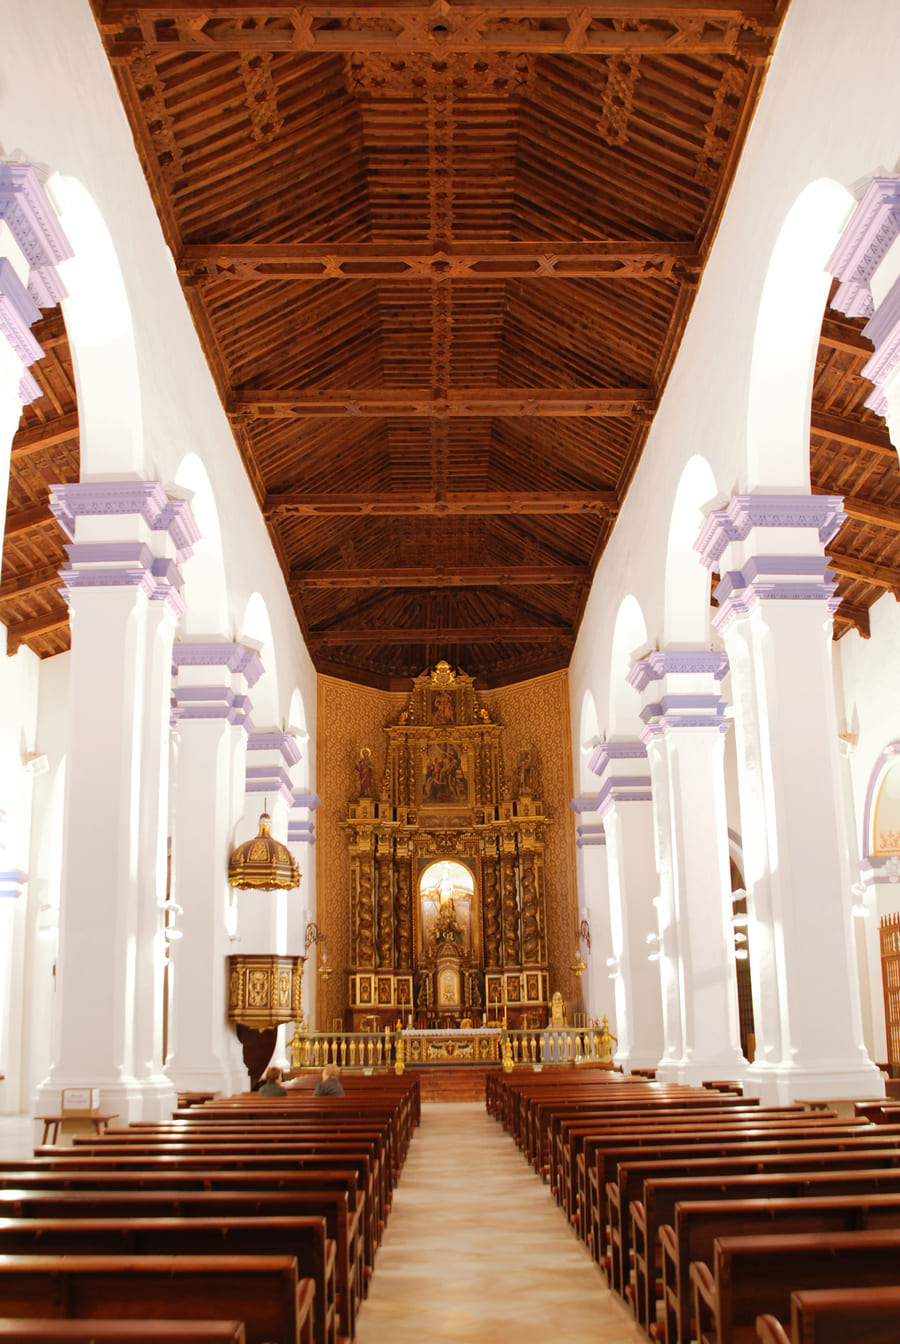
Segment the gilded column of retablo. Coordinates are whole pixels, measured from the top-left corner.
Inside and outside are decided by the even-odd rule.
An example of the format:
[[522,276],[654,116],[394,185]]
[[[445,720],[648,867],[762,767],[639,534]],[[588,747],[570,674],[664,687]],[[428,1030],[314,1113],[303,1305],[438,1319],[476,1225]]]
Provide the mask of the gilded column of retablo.
[[542,961],[536,864],[534,854],[527,853],[522,856],[520,869],[522,894],[521,903],[522,959],[524,965],[537,964]]
[[483,899],[483,915],[485,966],[490,969],[499,967],[501,963],[501,934],[500,889],[498,862],[495,846],[491,846],[483,853],[481,863]]
[[505,854],[501,862],[503,942],[505,965],[515,966],[520,964],[519,918],[516,885],[516,860],[514,855]]
[[412,914],[411,891],[411,861],[409,855],[398,853],[396,863],[396,885],[394,915],[396,965],[398,969],[409,970],[412,965]]
[[377,864],[378,887],[377,904],[378,919],[377,938],[378,965],[382,968],[390,968],[393,963],[394,932],[393,927],[392,854],[388,851],[379,853]]
[[361,968],[369,968],[375,966],[375,923],[373,899],[373,876],[370,856],[364,855],[358,860],[356,910],[356,965]]

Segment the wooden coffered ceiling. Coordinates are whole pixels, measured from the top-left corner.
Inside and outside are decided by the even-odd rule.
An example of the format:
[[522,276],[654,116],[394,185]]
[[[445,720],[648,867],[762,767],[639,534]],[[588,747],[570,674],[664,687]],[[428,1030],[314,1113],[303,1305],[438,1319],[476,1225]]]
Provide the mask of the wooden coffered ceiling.
[[287,580],[304,637],[319,669],[381,685],[398,684],[442,656],[491,685],[567,665],[593,573],[629,485],[677,348],[786,6],[781,0],[647,0],[579,7],[556,0],[303,4],[178,2],[141,4],[94,0],[95,13],[157,209],[214,377]]

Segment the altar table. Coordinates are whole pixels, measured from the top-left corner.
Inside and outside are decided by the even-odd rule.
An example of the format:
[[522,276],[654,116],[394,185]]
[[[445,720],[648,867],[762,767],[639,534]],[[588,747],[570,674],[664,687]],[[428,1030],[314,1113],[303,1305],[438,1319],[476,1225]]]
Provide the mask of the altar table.
[[408,1028],[402,1031],[405,1063],[410,1066],[433,1064],[484,1064],[499,1063],[501,1059],[501,1029],[493,1027],[485,1028],[429,1029]]

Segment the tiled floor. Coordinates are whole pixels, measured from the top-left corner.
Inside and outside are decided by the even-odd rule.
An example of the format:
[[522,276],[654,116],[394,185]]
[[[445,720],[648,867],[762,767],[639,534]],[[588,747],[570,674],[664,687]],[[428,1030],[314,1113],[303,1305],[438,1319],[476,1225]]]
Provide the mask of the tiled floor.
[[530,1169],[507,1134],[486,1113],[483,1103],[433,1103],[423,1103],[422,1122],[415,1136],[397,1190],[370,1291],[360,1316],[356,1344],[419,1344],[426,1339],[482,1344],[635,1344],[646,1339],[622,1305],[606,1289],[604,1279],[540,1180]]

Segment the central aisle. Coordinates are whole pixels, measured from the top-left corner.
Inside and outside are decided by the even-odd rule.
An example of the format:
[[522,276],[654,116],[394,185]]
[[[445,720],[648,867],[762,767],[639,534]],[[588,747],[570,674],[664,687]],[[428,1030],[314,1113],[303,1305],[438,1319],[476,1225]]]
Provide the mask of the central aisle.
[[423,1103],[421,1124],[412,1141],[376,1265],[369,1296],[361,1308],[356,1344],[419,1344],[432,1338],[474,1344],[509,1340],[517,1344],[635,1344],[646,1339],[622,1304],[606,1289],[603,1276],[566,1222],[545,1184],[532,1172],[508,1135],[487,1114],[483,1103]]

